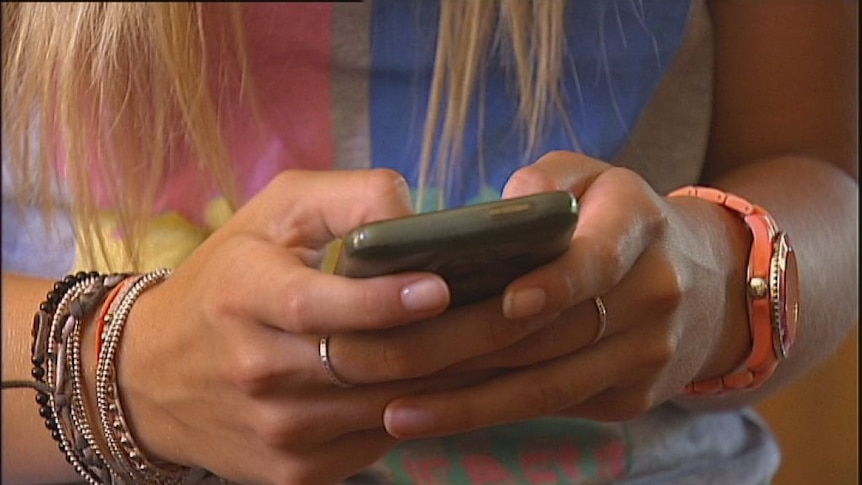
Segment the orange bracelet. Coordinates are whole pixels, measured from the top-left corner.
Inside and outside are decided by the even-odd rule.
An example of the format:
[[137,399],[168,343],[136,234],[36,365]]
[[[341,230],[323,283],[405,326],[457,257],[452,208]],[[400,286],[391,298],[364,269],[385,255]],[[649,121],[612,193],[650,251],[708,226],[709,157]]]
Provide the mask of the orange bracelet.
[[96,335],[95,339],[96,345],[96,356],[100,356],[103,340],[104,330],[107,320],[116,309],[116,302],[119,301],[118,295],[126,293],[140,276],[138,275],[130,275],[119,284],[115,286],[107,296],[103,303],[96,320]]
[[690,196],[701,198],[722,206],[738,214],[748,226],[753,238],[749,256],[746,282],[749,323],[752,345],[750,354],[738,369],[726,376],[693,382],[685,386],[684,393],[692,395],[717,394],[732,390],[756,389],[771,376],[780,362],[787,357],[795,340],[799,306],[798,273],[795,255],[787,235],[779,230],[774,220],[764,209],[737,196],[710,187],[688,186],[671,192],[667,197]]

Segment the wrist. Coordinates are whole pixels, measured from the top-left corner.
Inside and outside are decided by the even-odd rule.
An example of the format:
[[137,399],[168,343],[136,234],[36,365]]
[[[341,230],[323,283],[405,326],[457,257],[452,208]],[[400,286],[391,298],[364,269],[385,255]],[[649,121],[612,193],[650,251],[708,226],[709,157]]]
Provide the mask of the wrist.
[[780,231],[772,217],[762,208],[739,197],[713,188],[690,186],[673,191],[668,197],[690,196],[706,200],[726,209],[744,221],[752,236],[748,259],[744,286],[750,334],[751,350],[743,362],[731,373],[719,377],[691,382],[685,389],[686,394],[718,394],[732,390],[755,389],[764,383],[773,373],[780,362],[786,359],[795,340],[798,312],[798,278],[795,254],[786,233]]
[[154,286],[141,293],[130,308],[123,333],[122,344],[117,353],[116,364],[119,398],[122,403],[127,431],[134,439],[136,445],[146,458],[155,464],[170,464],[185,465],[183,459],[168,452],[180,450],[179,446],[166,447],[162,444],[175,444],[167,431],[172,428],[169,417],[162,412],[164,406],[160,399],[164,397],[166,387],[158,385],[160,381],[164,384],[166,364],[161,349],[163,344],[169,344],[162,335],[151,333],[161,331],[152,325],[164,317],[159,308],[164,308],[166,300],[163,295],[163,283]]
[[702,360],[696,364],[696,372],[691,381],[700,381],[730,374],[737,369],[751,352],[751,334],[749,329],[745,283],[749,250],[751,246],[751,235],[743,221],[729,211],[713,203],[693,197],[671,197],[668,202],[684,210],[688,222],[687,229],[701,245],[707,244],[708,261],[698,260],[699,264],[708,265],[708,269],[713,275],[705,287],[702,298],[717,303],[709,306],[700,318],[709,319],[709,324],[702,327],[709,335],[709,346],[702,354]]

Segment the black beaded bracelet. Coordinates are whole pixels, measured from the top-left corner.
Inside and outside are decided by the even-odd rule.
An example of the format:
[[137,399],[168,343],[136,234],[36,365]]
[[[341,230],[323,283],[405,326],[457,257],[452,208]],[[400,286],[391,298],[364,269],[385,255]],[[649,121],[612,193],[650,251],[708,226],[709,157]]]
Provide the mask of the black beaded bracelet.
[[36,401],[39,406],[39,414],[45,421],[45,426],[51,433],[52,438],[59,444],[61,439],[58,430],[58,424],[54,418],[50,406],[50,393],[45,391],[53,388],[44,381],[46,373],[45,364],[49,350],[49,336],[51,324],[58,305],[62,298],[72,287],[88,278],[96,277],[100,274],[96,272],[79,272],[74,274],[70,274],[55,283],[51,291],[47,293],[46,298],[40,305],[35,315],[31,332],[32,339],[31,352],[31,362],[33,366],[31,374],[37,384],[43,384],[37,387]]
[[[31,345],[32,381],[20,380],[2,381],[2,389],[31,388],[36,391],[35,399],[44,423],[66,460],[89,485],[127,483],[128,478],[114,469],[118,464],[107,460],[95,442],[81,395],[80,369],[80,330],[96,310],[102,306],[111,290],[133,275],[129,273],[103,274],[93,271],[70,274],[55,283],[34,315],[31,333],[32,341]],[[159,469],[149,463],[146,468],[136,468],[135,478],[155,479],[159,483],[228,483],[203,469],[160,464]],[[132,439],[126,432],[120,437],[121,441]],[[153,272],[150,278],[161,277],[163,272]],[[103,434],[118,430],[112,429],[102,429]]]
[[39,412],[52,436],[70,464],[89,484],[112,483],[109,467],[104,463],[98,450],[94,450],[82,434],[72,408],[73,386],[81,384],[76,380],[70,381],[67,349],[71,338],[78,339],[81,326],[103,302],[108,292],[128,275],[124,274],[102,275],[96,272],[80,272],[57,281],[34,317],[32,333],[33,340],[32,349],[33,377],[40,388],[37,392],[36,400],[39,405]]

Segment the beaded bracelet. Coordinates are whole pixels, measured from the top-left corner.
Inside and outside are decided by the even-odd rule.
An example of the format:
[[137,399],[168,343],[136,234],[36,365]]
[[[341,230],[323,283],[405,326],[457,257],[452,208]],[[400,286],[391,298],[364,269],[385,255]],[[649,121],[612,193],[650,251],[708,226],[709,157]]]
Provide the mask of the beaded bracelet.
[[[77,441],[83,440],[87,445],[84,450],[86,462],[92,464],[95,470],[99,470],[101,481],[108,484],[111,480],[111,474],[115,472],[105,458],[96,440],[90,425],[91,421],[84,401],[81,365],[81,327],[86,320],[82,316],[78,316],[69,343],[68,359],[69,377],[72,381],[72,399],[71,416]],[[120,283],[135,278],[124,274],[105,276],[103,282],[104,288],[101,292],[102,296],[112,293],[119,287]],[[72,308],[74,314],[75,306],[73,301]],[[89,447],[91,455],[87,453]],[[109,292],[110,287],[115,289]],[[108,303],[104,302],[102,308]]]
[[169,467],[156,465],[147,459],[136,444],[127,426],[120,400],[115,360],[120,338],[132,306],[140,295],[147,289],[161,282],[170,275],[171,270],[163,268],[144,275],[137,279],[127,292],[123,293],[115,311],[108,313],[105,318],[107,325],[98,362],[96,380],[96,397],[100,424],[110,451],[115,463],[126,477],[130,478],[133,483],[154,483],[165,484],[182,483],[199,471],[175,465]]
[[110,292],[109,292],[95,321],[96,322],[95,355],[100,355],[104,334],[105,326],[109,319],[108,314],[116,308],[116,303],[119,298],[128,291],[140,275],[136,275],[127,277]]
[[80,272],[73,275],[69,275],[54,284],[53,288],[46,296],[46,300],[42,302],[34,318],[32,330],[31,362],[33,366],[31,373],[37,388],[36,402],[39,406],[39,414],[45,421],[45,426],[49,431],[70,464],[91,484],[98,483],[95,479],[87,475],[77,459],[77,455],[70,451],[70,443],[61,427],[60,422],[55,411],[55,402],[59,400],[60,391],[45,381],[51,381],[47,370],[49,363],[55,356],[50,344],[51,338],[51,327],[58,306],[70,289],[89,278],[96,277],[96,273],[88,273]]
[[[178,465],[155,465],[146,459],[134,443],[126,425],[120,405],[114,364],[120,333],[133,303],[144,290],[161,281],[171,273],[163,269],[145,275],[117,274],[102,275],[96,272],[77,272],[56,282],[34,316],[31,334],[32,381],[17,380],[3,381],[2,388],[31,388],[37,391],[36,398],[40,416],[69,463],[88,485],[140,483],[172,484],[177,483],[227,483],[204,469],[182,467]],[[104,336],[106,348],[99,348],[96,381],[100,430],[111,449],[110,460],[96,440],[85,405],[81,361],[81,331],[99,306],[96,343],[100,347]],[[105,411],[114,419],[107,428],[102,418]],[[101,325],[107,325],[103,334]]]
[[[117,308],[120,302],[125,301],[128,295],[134,290],[139,294],[141,290],[135,290],[146,275],[137,275],[121,283],[121,287],[110,302],[106,302],[107,307],[104,311],[104,315],[97,324],[96,346],[98,354],[96,381],[96,396],[98,411],[98,418],[103,435],[111,454],[116,472],[122,476],[124,480],[130,480],[134,483],[136,476],[136,468],[123,450],[114,434],[117,424],[105,426],[102,417],[102,408],[99,391],[101,386],[99,377],[104,360],[103,353],[105,349],[104,344],[108,335],[112,330]],[[114,375],[114,361],[107,361],[111,366],[110,372]],[[116,412],[109,405],[109,412]],[[121,441],[127,441],[124,437]]]
[[56,284],[48,295],[34,318],[32,357],[34,378],[39,382],[46,383],[52,392],[37,394],[37,401],[40,405],[40,415],[46,419],[46,425],[70,464],[88,484],[112,483],[110,471],[93,439],[88,425],[81,415],[73,416],[73,394],[80,391],[80,365],[75,371],[70,358],[69,343],[80,339],[81,324],[99,305],[108,291],[122,279],[122,275],[100,275],[94,272],[80,273],[68,276]]

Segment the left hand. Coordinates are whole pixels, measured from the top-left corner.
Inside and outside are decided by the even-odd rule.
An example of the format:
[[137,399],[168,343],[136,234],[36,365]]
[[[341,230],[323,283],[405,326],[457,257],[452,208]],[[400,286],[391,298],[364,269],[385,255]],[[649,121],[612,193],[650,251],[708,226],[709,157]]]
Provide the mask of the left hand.
[[[402,439],[455,433],[548,415],[566,415],[606,421],[633,419],[678,394],[685,384],[700,376],[728,371],[744,359],[748,344],[742,284],[745,268],[746,232],[744,225],[723,209],[701,201],[662,198],[637,174],[572,152],[553,152],[514,174],[504,190],[504,198],[551,190],[568,190],[578,196],[581,214],[569,250],[560,258],[510,284],[503,296],[503,313],[512,320],[533,320],[542,315],[556,319],[513,345],[456,365],[446,372],[486,369],[510,369],[505,373],[472,387],[398,398],[388,404],[384,419],[388,433]],[[590,344],[597,331],[596,295],[606,304],[608,327],[599,341]]]

